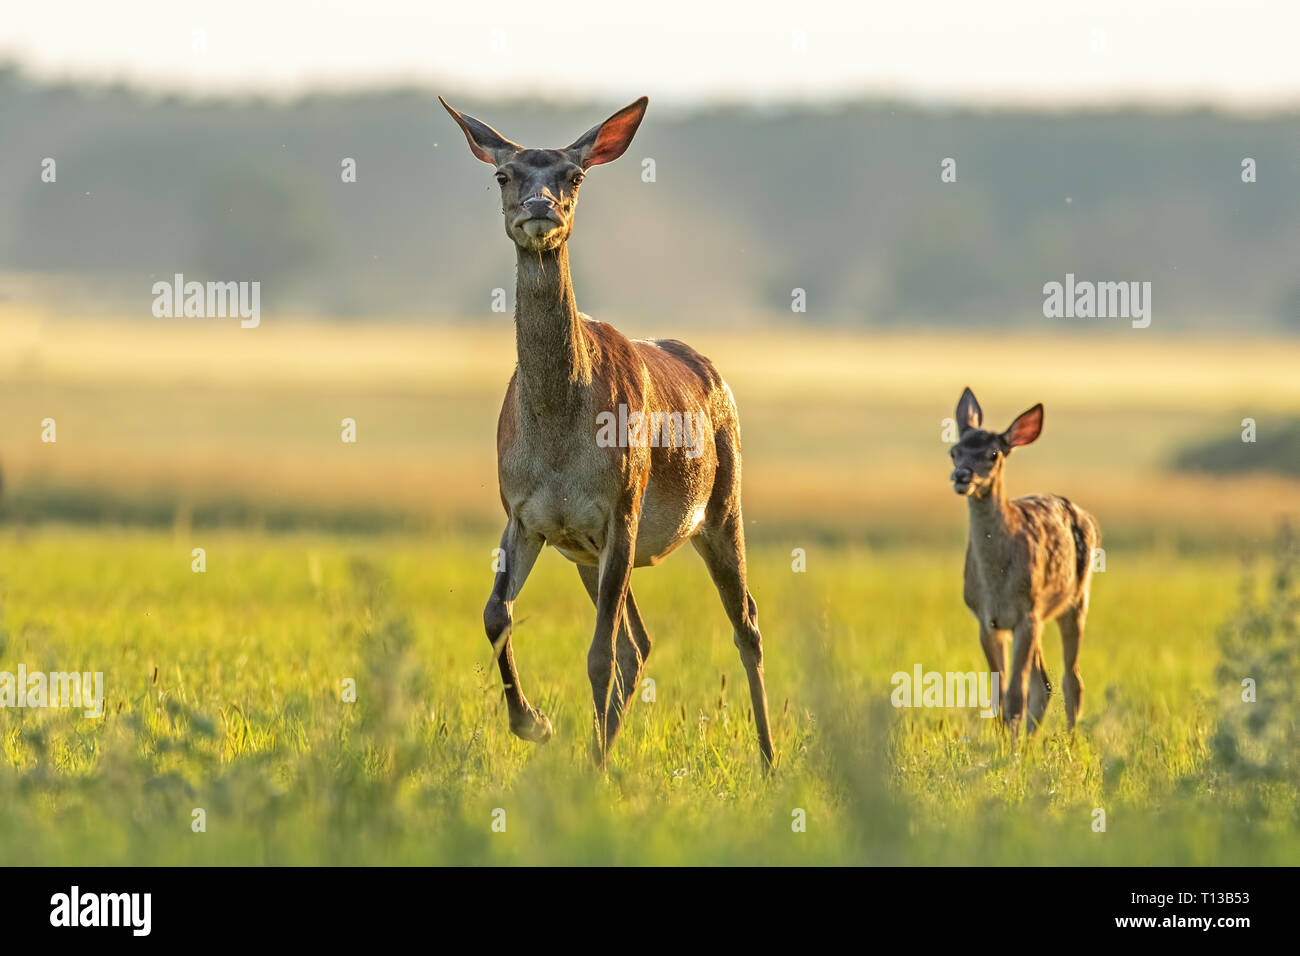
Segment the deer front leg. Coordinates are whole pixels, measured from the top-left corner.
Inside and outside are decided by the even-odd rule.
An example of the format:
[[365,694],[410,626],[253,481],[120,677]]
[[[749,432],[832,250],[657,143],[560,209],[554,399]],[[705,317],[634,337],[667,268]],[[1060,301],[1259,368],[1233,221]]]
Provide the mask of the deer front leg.
[[1035,658],[1039,652],[1041,624],[1035,615],[1029,614],[1014,628],[1011,666],[1003,708],[1004,720],[1015,736],[1019,734],[1020,721],[1028,695],[1030,679]]
[[597,587],[595,632],[588,657],[588,673],[592,688],[595,717],[595,744],[593,756],[598,765],[604,766],[620,725],[628,697],[635,688],[639,667],[632,664],[634,657],[622,669],[617,665],[616,644],[619,631],[626,618],[626,604],[635,551],[637,516],[631,509],[628,514],[614,516],[611,530],[602,553]]
[[534,564],[543,544],[541,536],[527,533],[513,517],[503,533],[501,541],[501,559],[505,564],[497,573],[492,591],[484,610],[484,626],[501,673],[512,732],[523,739],[542,743],[552,736],[552,726],[547,718],[529,705],[521,688],[513,655],[511,639],[513,623],[513,604]]
[[991,680],[998,680],[999,700],[1005,700],[1009,679],[1008,646],[1010,642],[1010,632],[1003,630],[994,630],[981,621],[979,626],[980,630],[980,642],[990,670]]
[[979,632],[979,645],[984,651],[984,658],[988,663],[989,674],[996,674],[998,679],[997,691],[1000,698],[1006,698],[1006,685],[1011,675],[1006,657],[1011,639],[1011,631],[997,631],[980,621]]

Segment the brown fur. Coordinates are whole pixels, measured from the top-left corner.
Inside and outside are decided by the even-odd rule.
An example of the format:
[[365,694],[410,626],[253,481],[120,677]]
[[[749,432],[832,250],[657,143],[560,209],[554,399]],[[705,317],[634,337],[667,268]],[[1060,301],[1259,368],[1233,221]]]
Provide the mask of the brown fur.
[[1032,495],[1008,501],[1004,494],[1003,471],[1006,458],[1014,448],[1036,440],[1042,428],[1043,406],[1033,406],[1001,434],[982,430],[983,413],[969,387],[958,402],[959,441],[952,451],[954,489],[969,499],[970,533],[964,572],[964,600],[979,622],[980,638],[991,671],[1001,674],[1004,721],[1017,727],[1027,699],[1031,732],[1040,724],[1052,690],[1043,662],[1040,631],[1048,621],[1058,620],[1065,658],[1064,691],[1068,726],[1073,729],[1082,705],[1083,685],[1077,657],[1087,615],[1093,550],[1101,543],[1097,520],[1060,495]]
[[[484,613],[485,628],[499,661],[513,733],[538,742],[552,736],[550,721],[529,704],[520,686],[511,643],[513,605],[544,543],[550,544],[575,563],[596,608],[596,628],[587,660],[596,718],[596,756],[605,762],[651,646],[629,585],[632,567],[654,565],[689,539],[705,560],[729,618],[747,674],[760,749],[767,766],[773,759],[755,603],[747,588],[740,492],[741,464],[739,422],[733,395],[709,359],[676,340],[635,341],[577,311],[567,253],[579,185],[587,168],[616,159],[627,148],[647,105],[644,97],[562,149],[523,149],[477,120],[444,105],[463,130],[475,156],[496,166],[507,235],[515,242],[517,257],[516,331],[518,363],[507,390],[497,427],[499,493],[508,518],[501,545],[505,566],[498,574]],[[684,447],[602,447],[597,441],[601,412],[618,415],[620,404],[630,411],[698,414],[701,427],[693,455]]]

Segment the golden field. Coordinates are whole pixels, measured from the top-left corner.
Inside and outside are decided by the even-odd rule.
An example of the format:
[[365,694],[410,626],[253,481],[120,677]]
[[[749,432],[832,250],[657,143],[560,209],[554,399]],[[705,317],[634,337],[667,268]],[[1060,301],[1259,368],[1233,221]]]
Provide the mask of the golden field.
[[[659,333],[682,338],[712,357],[738,396],[745,444],[745,502],[752,535],[807,533],[874,540],[885,536],[949,539],[962,532],[965,511],[951,498],[941,428],[964,384],[973,386],[994,424],[1041,400],[1047,407],[1046,429],[1038,445],[1017,455],[1008,475],[1011,492],[1052,491],[1077,499],[1098,515],[1109,540],[1224,542],[1257,537],[1299,501],[1300,482],[1270,476],[1213,477],[1170,472],[1169,457],[1187,440],[1239,432],[1242,417],[1255,417],[1264,436],[1271,422],[1300,413],[1300,341],[1162,337],[1154,330],[1123,330],[1104,335],[873,334],[776,328],[694,331],[669,327]],[[497,524],[501,515],[495,491],[494,422],[515,357],[510,319],[499,315],[479,327],[362,323],[335,325],[267,318],[257,330],[218,320],[74,321],[11,308],[0,312],[0,397],[7,411],[0,429],[0,454],[8,493],[38,513],[47,498],[171,501],[179,519],[206,502],[237,502],[286,514],[344,509],[443,528]],[[345,416],[357,420],[358,443],[342,443],[340,423]],[[45,418],[57,422],[57,443],[40,441]]]

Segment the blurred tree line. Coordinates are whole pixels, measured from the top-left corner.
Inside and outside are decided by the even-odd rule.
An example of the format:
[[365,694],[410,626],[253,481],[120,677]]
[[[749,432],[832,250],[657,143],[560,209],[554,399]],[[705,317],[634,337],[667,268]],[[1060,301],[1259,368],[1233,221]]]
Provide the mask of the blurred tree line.
[[[1241,116],[1205,111],[1154,113],[1121,110],[1060,113],[941,109],[877,102],[765,110],[718,106],[685,112],[652,104],[630,153],[588,178],[573,240],[575,278],[583,311],[613,320],[646,319],[665,334],[791,312],[792,290],[805,289],[808,310],[792,317],[813,324],[1057,323],[1042,317],[1043,284],[1072,272],[1081,279],[1151,281],[1155,327],[1286,327],[1300,333],[1300,144],[1295,115]],[[261,280],[264,310],[295,309],[336,317],[398,316],[460,319],[490,316],[493,288],[513,293],[514,255],[504,235],[492,170],[474,159],[431,91],[312,95],[294,101],[187,99],[118,87],[36,84],[11,67],[0,70],[0,296],[15,298],[13,276],[36,276],[55,307],[149,314],[151,283],[181,271],[189,280]],[[444,90],[450,101],[526,145],[564,145],[621,104],[482,103]],[[1241,181],[1245,157],[1257,163],[1257,183]],[[956,182],[941,182],[943,159],[955,159]],[[56,182],[41,181],[44,159],[55,159]],[[356,182],[344,182],[343,164],[356,162]]]

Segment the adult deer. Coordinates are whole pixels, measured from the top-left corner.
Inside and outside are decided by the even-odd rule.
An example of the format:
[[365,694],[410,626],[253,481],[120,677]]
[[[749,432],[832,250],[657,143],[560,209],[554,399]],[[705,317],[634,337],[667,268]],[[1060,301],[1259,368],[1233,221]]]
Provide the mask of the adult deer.
[[[1088,608],[1093,552],[1101,540],[1097,520],[1062,496],[1033,495],[1007,501],[1003,483],[1005,460],[1014,448],[1035,442],[1042,430],[1044,410],[1040,403],[1018,416],[1006,431],[999,433],[982,430],[983,413],[972,391],[966,387],[955,411],[960,438],[951,451],[954,467],[951,477],[955,493],[967,497],[970,525],[964,577],[964,600],[979,622],[980,640],[991,671],[1000,674],[1004,721],[1017,732],[1027,697],[1031,733],[1039,727],[1052,690],[1044,667],[1040,633],[1046,622],[1057,619],[1064,652],[1064,694],[1068,727],[1073,728],[1081,708],[1083,692],[1078,656]],[[1008,642],[1014,637],[1008,662]]]
[[[595,756],[603,766],[652,645],[629,586],[633,566],[655,565],[689,538],[705,561],[729,618],[748,679],[759,745],[767,767],[773,760],[756,605],[748,590],[740,489],[742,452],[734,397],[710,360],[677,340],[629,340],[610,325],[594,321],[577,311],[567,251],[580,184],[589,168],[615,160],[627,150],[649,102],[644,96],[562,148],[523,148],[480,121],[441,102],[463,131],[474,157],[495,167],[507,236],[515,243],[517,260],[516,327],[517,363],[500,412],[497,435],[499,489],[507,520],[500,547],[504,561],[484,610],[484,623],[501,671],[512,731],[524,740],[545,741],[553,734],[549,720],[528,702],[521,687],[511,644],[513,605],[544,543],[552,545],[573,563],[596,608],[596,626],[587,661],[596,717]],[[661,442],[596,440],[612,414],[621,424],[633,416],[673,415],[696,432]]]

